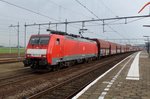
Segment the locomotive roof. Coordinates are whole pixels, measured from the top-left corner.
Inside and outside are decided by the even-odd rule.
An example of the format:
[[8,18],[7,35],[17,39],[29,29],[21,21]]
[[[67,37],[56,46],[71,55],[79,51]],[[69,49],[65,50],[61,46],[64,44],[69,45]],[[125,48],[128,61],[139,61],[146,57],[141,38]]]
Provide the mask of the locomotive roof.
[[56,33],[48,34],[39,34],[33,35],[30,37],[39,36],[46,36],[57,35],[64,36],[69,39],[81,41],[88,42],[94,42],[94,41],[88,38],[84,37],[80,37],[79,35],[70,34],[66,34],[60,33],[62,34],[58,33],[58,30]]
[[33,34],[35,35],[31,35],[34,36],[50,36],[50,34]]
[[[56,31],[47,29],[48,32],[49,30],[51,34],[41,34],[31,35],[34,36],[51,36],[53,34],[65,36],[68,38],[68,37],[72,39],[74,38],[74,39],[82,41],[92,41],[94,40],[87,37],[80,37],[79,35],[69,34],[65,32],[60,31]],[[99,40],[101,42],[101,46],[106,47],[110,46],[108,45],[114,46],[118,46],[118,47],[122,46],[123,47],[127,47],[125,45],[119,44],[113,42],[107,41],[100,39],[96,39]]]
[[52,34],[64,36],[71,39],[74,39],[82,41],[93,41],[93,40],[87,37],[81,37],[80,35],[70,34],[69,34],[65,32],[52,30],[47,29],[47,31],[50,31],[50,34],[41,34],[31,35],[34,36],[49,36],[54,35]]

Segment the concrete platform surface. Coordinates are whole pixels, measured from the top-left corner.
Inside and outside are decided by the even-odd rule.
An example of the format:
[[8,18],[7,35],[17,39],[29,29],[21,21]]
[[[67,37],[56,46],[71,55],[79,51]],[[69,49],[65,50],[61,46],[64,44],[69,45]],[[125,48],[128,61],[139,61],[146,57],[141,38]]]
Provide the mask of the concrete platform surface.
[[78,98],[79,99],[150,99],[150,58],[148,58],[148,54],[147,53],[143,51],[144,52],[137,52],[123,60],[123,61],[117,64],[116,67],[115,67],[111,69],[106,73],[94,81],[80,92],[74,97],[72,98],[74,99]]

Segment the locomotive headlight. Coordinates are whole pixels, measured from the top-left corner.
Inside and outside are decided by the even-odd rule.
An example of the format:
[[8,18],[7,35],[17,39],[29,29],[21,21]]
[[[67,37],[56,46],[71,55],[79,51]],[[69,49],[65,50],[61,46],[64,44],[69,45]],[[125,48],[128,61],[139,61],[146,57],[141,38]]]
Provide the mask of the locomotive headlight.
[[30,54],[26,54],[27,57],[30,57],[32,55]]
[[46,55],[41,55],[41,57],[46,58]]

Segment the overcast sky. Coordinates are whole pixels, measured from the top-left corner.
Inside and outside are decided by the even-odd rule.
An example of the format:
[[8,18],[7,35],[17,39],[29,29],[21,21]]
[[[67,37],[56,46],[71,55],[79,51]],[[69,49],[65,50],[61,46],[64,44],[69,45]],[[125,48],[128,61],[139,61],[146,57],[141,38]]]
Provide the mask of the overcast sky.
[[[65,21],[66,18],[69,21],[81,20],[92,19],[98,19],[78,3],[74,0],[3,0],[28,9],[44,15],[49,17],[49,18],[39,15],[30,12],[16,7],[3,2],[0,0],[0,45],[10,46],[16,46],[17,42],[17,32],[15,28],[11,28],[9,27],[11,24],[16,25],[19,21],[20,25],[20,43],[23,47],[24,43],[24,27],[25,21],[27,24],[38,23]],[[89,29],[83,35],[87,37],[95,38],[108,39],[116,39],[139,38],[143,38],[143,35],[149,35],[150,37],[150,28],[146,28],[142,26],[149,23],[150,25],[150,18],[145,18],[137,21],[133,21],[136,19],[131,19],[127,20],[128,24],[120,24],[105,26],[105,33],[103,33],[102,28],[101,22],[86,23],[84,28]],[[109,18],[114,17],[129,16],[144,15],[149,14],[149,7],[146,7],[139,15],[138,12],[145,3],[149,2],[149,0],[77,0],[79,1],[89,9],[97,16],[100,18]],[[72,24],[68,26],[68,31],[69,33],[78,34],[80,27],[81,29],[81,24]],[[32,27],[27,27],[27,41],[32,34],[37,34],[38,32],[38,28],[39,27],[36,26]],[[41,29],[41,33],[43,34],[47,34],[46,30],[49,26],[42,26]],[[144,43],[144,41],[140,40],[133,40],[129,42],[126,41],[125,43]],[[64,31],[64,25],[58,25],[58,30]],[[113,23],[124,23],[124,20],[120,20]],[[51,25],[51,29],[55,29],[56,27]],[[108,21],[105,23],[112,23],[112,21]],[[123,41],[119,41],[117,42],[123,43]]]

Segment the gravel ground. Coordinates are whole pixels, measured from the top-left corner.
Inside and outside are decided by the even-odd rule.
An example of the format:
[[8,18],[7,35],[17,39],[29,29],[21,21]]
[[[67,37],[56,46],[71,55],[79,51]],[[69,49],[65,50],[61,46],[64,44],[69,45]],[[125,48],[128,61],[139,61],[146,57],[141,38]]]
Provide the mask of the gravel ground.
[[0,64],[0,74],[3,73],[16,70],[23,69],[25,68],[22,62],[15,62],[17,63],[12,63],[4,64]]

